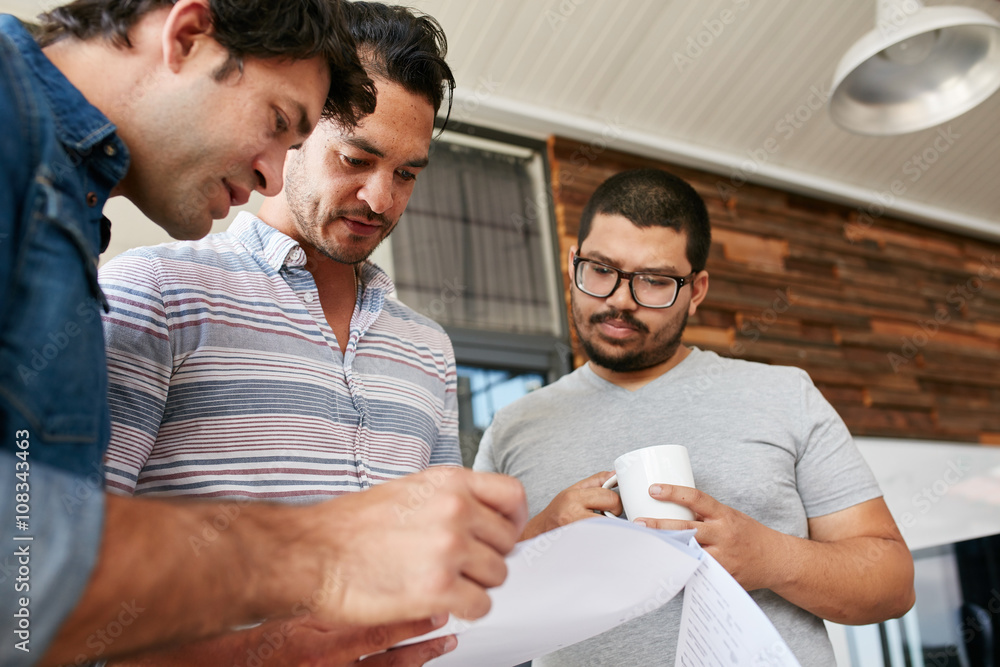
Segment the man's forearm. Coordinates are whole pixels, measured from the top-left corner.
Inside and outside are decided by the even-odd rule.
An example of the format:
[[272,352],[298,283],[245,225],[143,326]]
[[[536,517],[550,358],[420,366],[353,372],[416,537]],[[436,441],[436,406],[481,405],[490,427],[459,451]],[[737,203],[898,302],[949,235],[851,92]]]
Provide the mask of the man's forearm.
[[[80,602],[60,630],[44,659],[44,664],[74,663],[83,656],[90,658],[124,654],[166,643],[199,639],[260,619],[268,609],[280,608],[280,601],[261,599],[259,579],[264,568],[259,564],[269,556],[261,551],[266,540],[253,544],[251,534],[260,530],[262,521],[280,527],[281,516],[291,508],[263,505],[244,506],[239,517],[231,518],[225,504],[194,502],[164,502],[108,495],[103,536],[96,567]],[[119,636],[111,638],[107,628],[124,628]],[[93,642],[103,631],[109,641]],[[291,596],[285,605],[291,614]]]
[[830,542],[824,542],[781,535],[778,541],[772,584],[767,587],[792,603],[824,619],[843,624],[856,625],[879,622],[901,616],[912,607],[915,599],[913,587],[913,560],[903,541],[887,537],[861,536]]
[[[156,501],[108,496],[103,534],[97,564],[80,602],[60,629],[42,664],[64,664],[123,655],[193,641],[263,619],[312,614],[320,628],[361,628],[415,621],[452,614],[473,620],[488,612],[491,601],[485,589],[501,584],[507,574],[503,556],[511,550],[527,519],[523,487],[511,478],[454,468],[434,468],[307,507],[258,503]],[[125,604],[130,610],[127,621],[120,619]],[[109,627],[123,628],[111,639]],[[93,641],[102,632],[110,638],[106,641]]]

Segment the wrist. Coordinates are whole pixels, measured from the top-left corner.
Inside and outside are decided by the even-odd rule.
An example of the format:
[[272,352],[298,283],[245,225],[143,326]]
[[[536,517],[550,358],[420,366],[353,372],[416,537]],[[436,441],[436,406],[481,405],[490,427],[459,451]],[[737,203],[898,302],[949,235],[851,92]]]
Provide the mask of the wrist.
[[321,587],[316,546],[302,539],[306,529],[305,515],[311,515],[310,508],[255,503],[242,506],[242,517],[233,522],[232,548],[236,554],[232,561],[240,566],[235,568],[243,582],[244,602],[254,621],[275,617],[290,616],[302,605],[309,603],[311,592]]
[[762,584],[757,588],[767,588],[780,595],[782,591],[795,586],[798,579],[798,566],[801,560],[797,547],[803,540],[772,529],[767,529],[771,532],[770,539],[762,561],[764,565],[763,579]]
[[527,522],[518,540],[519,542],[533,538],[547,531],[544,525],[544,511],[531,519]]

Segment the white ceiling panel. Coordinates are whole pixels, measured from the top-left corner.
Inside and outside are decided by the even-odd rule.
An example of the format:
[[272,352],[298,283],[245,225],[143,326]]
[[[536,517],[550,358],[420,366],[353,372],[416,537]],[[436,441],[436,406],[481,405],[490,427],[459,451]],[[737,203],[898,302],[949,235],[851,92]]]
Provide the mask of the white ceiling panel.
[[[851,135],[834,124],[816,96],[828,94],[834,70],[843,52],[874,25],[875,0],[410,0],[407,4],[438,18],[448,35],[451,62],[459,82],[453,115],[461,120],[538,137],[554,133],[587,141],[601,135],[617,148],[730,175],[751,169],[757,181],[854,205],[867,206],[898,179],[906,190],[892,208],[893,215],[1000,240],[1000,94],[942,127],[889,138]],[[0,0],[0,10],[30,16],[58,3],[45,0]],[[949,3],[932,0],[927,5],[954,4],[976,8],[1000,19],[999,0],[964,0]]]
[[[462,3],[414,0],[412,5],[435,16],[446,29],[451,47],[449,59],[460,81],[457,99],[463,120],[539,136],[554,132],[583,140],[613,126],[619,148],[716,171],[727,176],[738,170],[756,169],[759,181],[855,205],[869,205],[898,179],[905,187],[892,212],[902,217],[1000,240],[1000,129],[1000,95],[939,128],[889,138],[851,135],[834,124],[819,99],[828,94],[835,67],[846,50],[875,24],[875,0],[706,0],[702,1],[610,0],[472,0]],[[952,4],[974,7],[1000,19],[1000,1],[966,0]],[[503,82],[492,94],[482,95],[483,80]],[[750,165],[766,145],[775,150]],[[475,105],[460,105],[474,96]]]

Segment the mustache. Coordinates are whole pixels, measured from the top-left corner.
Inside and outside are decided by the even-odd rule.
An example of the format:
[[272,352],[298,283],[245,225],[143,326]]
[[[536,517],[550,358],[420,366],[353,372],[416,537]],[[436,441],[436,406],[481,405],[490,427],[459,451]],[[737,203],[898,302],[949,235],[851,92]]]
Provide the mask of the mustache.
[[612,308],[606,311],[592,315],[590,318],[590,324],[596,325],[609,320],[619,320],[628,325],[643,333],[648,333],[649,329],[646,325],[637,319],[630,313]]
[[391,226],[392,222],[383,214],[378,214],[373,211],[367,205],[349,209],[338,209],[332,212],[330,216],[331,220],[341,217],[356,218],[364,219],[370,222],[376,222],[383,226]]

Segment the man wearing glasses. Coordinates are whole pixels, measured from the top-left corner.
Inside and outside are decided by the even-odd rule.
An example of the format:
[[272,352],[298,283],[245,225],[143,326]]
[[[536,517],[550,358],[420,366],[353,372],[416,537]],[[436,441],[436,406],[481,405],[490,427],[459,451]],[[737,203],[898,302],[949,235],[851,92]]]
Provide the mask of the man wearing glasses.
[[[599,186],[581,215],[578,245],[569,252],[573,322],[590,361],[571,374],[499,412],[482,440],[474,468],[512,474],[526,486],[530,516],[522,540],[605,510],[621,514],[619,495],[602,488],[614,460],[623,453],[651,445],[680,444],[688,447],[697,490],[663,484],[650,487],[650,496],[692,509],[696,521],[637,519],[652,529],[696,529],[696,540],[746,588],[766,612],[802,665],[833,665],[835,659],[821,619],[851,624],[873,623],[904,614],[914,603],[912,560],[873,477],[841,419],[802,370],[730,359],[680,344],[686,322],[706,297],[709,280],[705,267],[710,244],[710,224],[703,200],[685,181],[660,170],[648,169],[620,173]],[[682,602],[679,596],[661,608],[604,634],[536,660],[535,667],[623,664],[654,665],[673,664]]]

